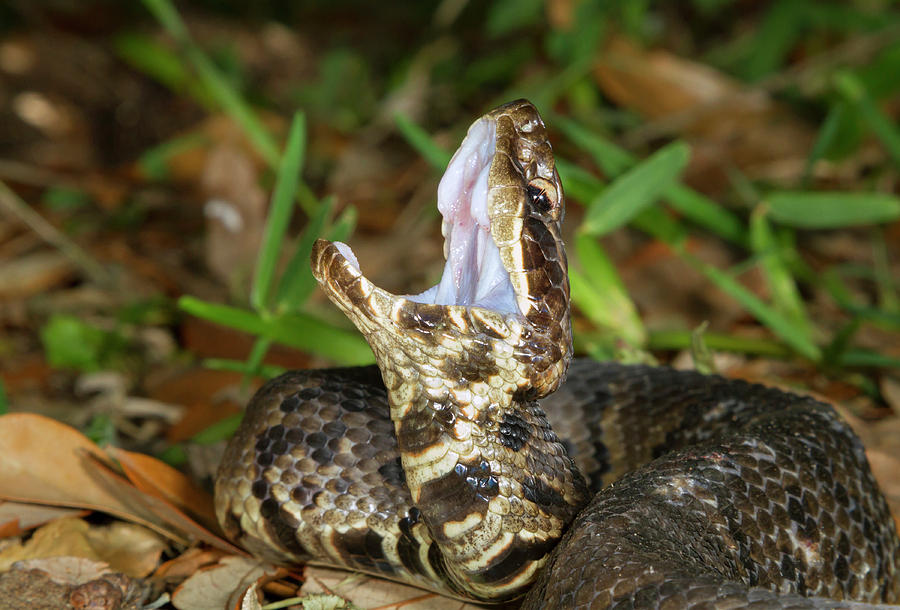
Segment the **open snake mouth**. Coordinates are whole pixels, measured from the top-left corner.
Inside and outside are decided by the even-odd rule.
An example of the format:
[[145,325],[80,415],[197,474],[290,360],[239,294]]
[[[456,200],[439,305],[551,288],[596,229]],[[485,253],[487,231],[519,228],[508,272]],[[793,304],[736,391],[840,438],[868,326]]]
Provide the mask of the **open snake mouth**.
[[[502,314],[521,313],[508,270],[504,267],[499,250],[491,231],[491,219],[488,208],[489,176],[496,152],[496,121],[486,117],[475,122],[469,129],[467,135],[449,163],[438,187],[438,208],[443,218],[444,253],[446,260],[442,276],[438,284],[418,294],[404,296],[409,300],[421,303],[486,308]],[[360,272],[358,261],[349,246],[340,242],[334,242],[338,250],[356,270]]]
[[[553,391],[561,381],[571,353],[571,334],[566,256],[560,232],[564,200],[546,129],[535,107],[523,99],[499,107],[474,123],[449,165],[438,187],[438,207],[443,216],[445,267],[440,283],[417,295],[394,295],[376,286],[362,274],[357,260],[348,245],[318,240],[312,248],[312,272],[329,298],[351,319],[372,347],[382,371],[406,366],[423,368],[422,375],[433,375],[435,365],[461,367],[474,374],[473,363],[513,358],[517,370],[514,382],[498,378],[492,382],[510,385],[505,391],[522,392],[536,398]],[[407,369],[399,377],[413,374]]]

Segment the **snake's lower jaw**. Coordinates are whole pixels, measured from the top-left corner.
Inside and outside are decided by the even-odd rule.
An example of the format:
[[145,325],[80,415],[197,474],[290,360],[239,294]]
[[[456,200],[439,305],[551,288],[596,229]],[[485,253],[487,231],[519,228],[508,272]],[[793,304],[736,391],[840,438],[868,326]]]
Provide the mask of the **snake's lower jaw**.
[[[495,367],[483,367],[505,391],[530,399],[550,394],[561,382],[571,353],[567,264],[560,233],[563,204],[562,192],[544,125],[534,106],[523,99],[501,107],[475,122],[448,166],[438,190],[438,206],[443,216],[444,252],[447,260],[440,283],[418,295],[395,295],[375,285],[363,275],[356,258],[347,244],[316,241],[312,253],[312,272],[328,296],[368,339],[383,371],[395,367],[394,356],[401,353],[412,362],[421,362],[423,376],[438,376],[434,366],[439,360],[446,374],[458,369],[475,373],[478,357],[498,358],[505,363],[502,383]],[[438,357],[423,357],[436,344]]]
[[311,256],[313,274],[331,301],[340,308],[362,333],[372,348],[390,390],[392,377],[399,384],[421,383],[432,386],[429,393],[434,401],[444,400],[460,384],[467,386],[476,381],[491,386],[492,401],[508,402],[513,394],[520,399],[536,398],[549,394],[562,382],[571,352],[567,318],[541,328],[520,313],[459,304],[440,305],[393,294],[377,286],[362,274],[355,256],[346,244],[319,239],[314,243]]

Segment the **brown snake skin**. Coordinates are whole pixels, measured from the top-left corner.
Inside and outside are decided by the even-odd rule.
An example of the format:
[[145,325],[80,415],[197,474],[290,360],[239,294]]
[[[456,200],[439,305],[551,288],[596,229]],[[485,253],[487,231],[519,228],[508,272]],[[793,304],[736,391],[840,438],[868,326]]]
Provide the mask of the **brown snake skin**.
[[[217,515],[228,535],[255,554],[280,563],[322,563],[377,574],[460,597],[495,603],[523,598],[527,608],[766,608],[851,607],[833,599],[888,604],[900,600],[900,542],[884,499],[871,474],[861,444],[830,406],[808,398],[738,381],[667,369],[572,360],[566,256],[560,234],[564,198],[544,126],[534,106],[521,99],[494,110],[474,124],[438,190],[448,267],[441,285],[418,296],[394,296],[365,279],[348,247],[319,240],[313,249],[312,270],[327,295],[367,337],[379,366],[291,372],[265,384],[251,401],[243,424],[227,448],[216,482]],[[479,277],[504,279],[474,279],[463,270],[470,264],[485,271]]]

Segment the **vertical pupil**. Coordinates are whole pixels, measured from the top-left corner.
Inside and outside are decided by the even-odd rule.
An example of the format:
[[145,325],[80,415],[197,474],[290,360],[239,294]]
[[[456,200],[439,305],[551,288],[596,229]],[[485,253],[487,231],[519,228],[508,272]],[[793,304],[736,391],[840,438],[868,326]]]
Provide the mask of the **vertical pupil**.
[[529,184],[527,187],[527,192],[533,203],[543,212],[549,211],[551,207],[551,203],[545,190],[536,186]]

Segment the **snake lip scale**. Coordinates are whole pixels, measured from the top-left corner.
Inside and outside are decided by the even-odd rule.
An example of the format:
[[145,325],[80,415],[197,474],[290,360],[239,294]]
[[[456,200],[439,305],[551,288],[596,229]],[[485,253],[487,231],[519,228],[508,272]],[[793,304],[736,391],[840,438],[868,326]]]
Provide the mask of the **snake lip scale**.
[[494,109],[473,124],[437,189],[447,263],[440,283],[418,295],[393,295],[368,281],[348,245],[318,240],[312,249],[312,271],[324,291],[368,339],[378,366],[290,372],[266,383],[251,400],[244,421],[227,448],[216,479],[216,511],[227,535],[253,553],[276,563],[320,563],[379,575],[461,598],[490,603],[514,601],[528,608],[767,608],[848,607],[845,602],[896,603],[900,598],[900,542],[886,503],[870,472],[861,443],[830,406],[809,398],[739,381],[662,368],[573,360],[566,254],[560,232],[565,200],[544,123],[533,105],[522,99]]

